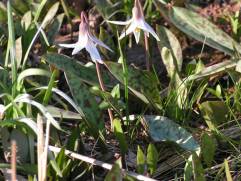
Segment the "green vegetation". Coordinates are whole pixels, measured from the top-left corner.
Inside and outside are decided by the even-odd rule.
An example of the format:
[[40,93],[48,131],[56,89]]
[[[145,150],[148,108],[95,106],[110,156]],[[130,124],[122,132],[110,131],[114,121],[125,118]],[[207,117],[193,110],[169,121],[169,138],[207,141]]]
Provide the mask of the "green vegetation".
[[[140,1],[122,0],[71,1],[59,0],[12,0],[0,2],[0,151],[1,155],[0,176],[2,180],[61,180],[104,180],[109,181],[132,180],[184,180],[188,181],[223,180],[241,180],[241,141],[241,46],[240,42],[241,26],[239,11],[228,11],[216,21],[203,16],[200,4],[182,1],[152,0]],[[240,2],[232,1],[228,6],[241,6]],[[218,6],[222,12],[223,6]]]

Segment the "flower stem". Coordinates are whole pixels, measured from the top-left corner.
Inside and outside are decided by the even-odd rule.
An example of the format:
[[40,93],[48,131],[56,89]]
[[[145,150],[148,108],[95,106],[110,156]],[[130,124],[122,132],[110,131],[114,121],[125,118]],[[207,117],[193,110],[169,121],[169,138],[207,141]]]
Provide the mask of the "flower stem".
[[[103,91],[107,90],[106,89],[101,75],[100,70],[99,63],[97,62],[95,62],[96,66],[97,75],[102,92]],[[111,110],[112,109],[108,109],[108,112],[111,124],[111,130],[113,131],[114,130],[113,125],[113,114]]]
[[148,71],[150,71],[152,66],[152,62],[150,57],[149,46],[148,37],[146,33],[144,35],[145,43],[145,47],[146,61],[146,67]]

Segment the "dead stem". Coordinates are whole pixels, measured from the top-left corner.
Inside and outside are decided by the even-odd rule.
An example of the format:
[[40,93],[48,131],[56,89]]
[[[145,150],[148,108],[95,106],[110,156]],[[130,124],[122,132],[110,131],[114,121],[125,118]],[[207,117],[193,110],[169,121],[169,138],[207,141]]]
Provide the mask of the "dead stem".
[[[106,89],[101,75],[100,70],[99,63],[98,62],[94,63],[96,64],[97,78],[98,76],[99,83],[102,91],[106,91]],[[108,112],[111,124],[111,130],[112,132],[114,128],[113,127],[113,114],[111,110],[112,109],[108,109]]]
[[17,180],[16,173],[16,157],[17,147],[16,142],[14,139],[11,143],[11,179],[12,181],[16,181]]

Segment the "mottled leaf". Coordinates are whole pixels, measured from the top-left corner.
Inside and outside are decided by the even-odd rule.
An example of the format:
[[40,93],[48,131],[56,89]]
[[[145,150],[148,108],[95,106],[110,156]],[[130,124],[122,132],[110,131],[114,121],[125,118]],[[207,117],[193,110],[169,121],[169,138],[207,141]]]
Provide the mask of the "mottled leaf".
[[177,70],[177,72],[181,72],[183,59],[182,56],[182,50],[180,44],[178,40],[172,32],[166,28],[162,26],[157,26],[157,34],[159,35],[160,39],[160,40],[158,43],[158,47],[161,53],[163,49],[164,48],[169,49],[171,54],[172,59],[168,58],[163,58],[162,56],[163,62],[165,64],[169,77],[173,77],[173,75]]
[[99,111],[98,105],[95,98],[91,93],[88,86],[86,85],[82,82],[80,80],[76,75],[70,73],[66,73],[66,78],[72,94],[73,98],[79,107],[81,111],[80,113],[83,118],[85,119],[86,123],[92,131],[96,137],[99,134],[97,134],[99,129],[102,130],[103,128],[103,122],[100,110]]
[[[42,58],[45,60],[49,63],[53,65],[57,68],[67,73],[70,73],[76,75],[78,78],[86,83],[97,86],[99,86],[99,84],[96,71],[95,68],[89,67],[87,67],[77,62],[77,60],[71,58],[64,55],[57,54],[53,53],[50,53],[46,55]],[[102,77],[105,84],[105,85],[109,85],[110,81],[106,74],[103,74]]]
[[200,147],[191,134],[179,125],[167,118],[162,116],[146,115],[147,116],[143,116],[143,120],[147,123],[149,133],[151,138],[156,142],[165,141],[169,141],[174,142],[184,149],[191,151],[197,151]]
[[160,3],[160,0],[156,0],[155,4],[158,9],[163,13],[165,17],[179,29],[188,35],[195,39],[199,41],[204,42],[208,45],[221,51],[227,53],[225,54],[234,55],[235,53],[233,47],[235,46],[237,50],[241,52],[241,46],[233,39],[226,33],[220,29],[215,25],[208,20],[197,13],[185,8],[172,6],[174,7],[167,9],[164,5]]
[[[144,102],[146,103],[150,103],[156,107],[158,107],[160,103],[160,96],[159,91],[157,87],[158,84],[156,79],[155,79],[153,74],[149,72],[138,69],[132,67],[128,67],[128,86],[131,91],[139,98]],[[105,62],[107,66],[107,67],[114,76],[123,84],[124,84],[124,76],[122,70],[122,65],[117,63],[111,62]]]

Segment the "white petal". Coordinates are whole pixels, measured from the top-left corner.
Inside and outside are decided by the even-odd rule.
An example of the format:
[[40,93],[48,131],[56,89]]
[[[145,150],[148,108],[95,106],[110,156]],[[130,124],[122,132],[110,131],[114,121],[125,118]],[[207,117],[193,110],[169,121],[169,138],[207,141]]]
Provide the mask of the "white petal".
[[140,31],[138,30],[139,31],[134,31],[134,34],[136,42],[138,45],[140,38]]
[[76,54],[84,48],[84,44],[83,46],[79,41],[77,44],[76,42],[76,45],[72,53],[72,55],[75,55]]
[[122,33],[120,37],[119,36],[119,40],[123,39],[124,37],[135,31],[135,30],[137,26],[135,22],[132,22],[126,31]]
[[127,21],[109,21],[107,20],[108,23],[119,25],[127,25],[131,23],[132,19],[131,19]]
[[95,37],[91,35],[89,35],[89,38],[95,43],[107,49],[112,52],[113,52],[110,48],[101,41]]
[[87,51],[88,51],[93,62],[94,61],[95,62],[96,61],[102,64],[103,64],[103,61],[102,61],[99,53],[96,47],[93,43],[89,41],[86,46],[87,47],[85,47]]
[[59,44],[59,46],[67,48],[75,48],[76,44],[76,43],[72,44]]
[[138,27],[151,34],[152,34],[153,38],[154,36],[157,41],[161,41],[160,40],[158,36],[150,25],[143,20],[139,21],[138,22],[138,26],[136,27]]

